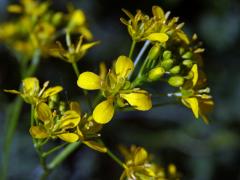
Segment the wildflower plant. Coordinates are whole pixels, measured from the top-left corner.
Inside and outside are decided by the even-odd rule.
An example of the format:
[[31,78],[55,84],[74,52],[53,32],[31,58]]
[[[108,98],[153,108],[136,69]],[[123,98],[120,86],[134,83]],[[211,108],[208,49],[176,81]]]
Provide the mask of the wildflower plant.
[[[121,146],[120,151],[126,159],[123,161],[111,152],[101,137],[101,133],[104,129],[105,124],[114,119],[116,113],[125,110],[147,111],[159,105],[152,101],[153,92],[145,87],[157,82],[163,82],[173,90],[164,95],[171,97],[192,111],[195,118],[201,118],[208,124],[207,114],[214,105],[202,66],[202,54],[204,50],[195,33],[191,38],[182,30],[184,23],[179,23],[179,17],[170,18],[170,12],[165,12],[158,6],[153,6],[151,17],[139,10],[134,15],[124,9],[123,10],[127,17],[121,18],[121,22],[126,26],[132,41],[129,53],[116,56],[113,61],[111,68],[107,69],[106,64],[100,63],[100,74],[95,73],[91,70],[79,73],[78,64],[88,51],[98,45],[99,41],[92,41],[93,35],[87,26],[85,14],[82,10],[69,6],[67,13],[52,11],[50,2],[40,2],[33,0],[21,0],[19,4],[8,5],[8,11],[19,16],[12,21],[7,22],[0,25],[0,40],[13,51],[20,64],[23,81],[19,90],[5,90],[5,92],[16,94],[20,97],[14,103],[14,115],[9,120],[11,126],[6,129],[15,128],[23,101],[31,105],[31,118],[29,130],[33,140],[33,144],[39,157],[44,172],[41,179],[44,179],[75,150],[82,144],[102,153],[106,153],[124,169],[120,179],[147,179],[180,179],[180,174],[176,169],[175,165],[171,164],[166,168],[157,164],[143,147],[132,146],[128,148]],[[48,87],[49,81],[45,82],[41,89],[39,81],[34,75],[40,60],[44,56],[51,56],[63,60],[72,65],[76,78],[76,84],[71,85],[83,90],[87,102],[67,101],[62,101],[59,94],[63,91],[63,86]],[[5,156],[4,160],[5,166],[4,173],[6,178],[6,170],[13,131],[7,131],[4,149]],[[59,145],[46,149],[46,145],[57,139],[61,140]],[[89,104],[89,111],[84,113],[79,105],[83,103]],[[141,45],[141,41],[145,43],[135,58],[135,45]],[[72,34],[79,37],[76,44],[72,42]],[[89,96],[87,92],[94,90],[95,94],[94,99]],[[60,36],[65,36],[65,44],[59,41]],[[49,159],[49,154],[55,154],[54,159]],[[57,153],[58,149],[62,149],[61,153]]]

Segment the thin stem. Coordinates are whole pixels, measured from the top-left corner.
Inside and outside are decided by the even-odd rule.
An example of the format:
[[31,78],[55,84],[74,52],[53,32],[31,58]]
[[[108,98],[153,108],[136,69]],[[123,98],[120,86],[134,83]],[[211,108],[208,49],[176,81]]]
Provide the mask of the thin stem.
[[147,42],[146,40],[142,48],[139,53],[134,62],[134,66],[136,67],[136,66],[139,62],[144,53],[150,44],[150,41],[147,40]]
[[72,62],[72,66],[77,77],[78,78],[80,74],[78,67],[75,61],[73,64]]
[[[147,40],[147,42],[146,40],[143,46],[137,56],[135,60],[134,61],[134,67],[138,67],[137,66],[144,53],[150,44],[150,41]],[[133,71],[129,76],[128,80],[129,78],[130,80],[133,74]]]
[[[83,90],[84,95],[86,98],[88,104],[89,106],[89,108],[92,112],[93,108],[90,98],[88,94],[88,91],[87,90]],[[78,67],[75,61],[74,63],[73,61],[72,66],[77,77],[78,78],[80,74]]]
[[108,148],[107,153],[109,156],[110,157],[122,167],[123,167],[125,170],[126,166],[116,155],[114,155]]
[[131,46],[129,53],[129,58],[131,59],[135,48],[136,42],[137,41],[133,40]]
[[56,151],[60,149],[66,145],[66,143],[62,144],[61,144],[51,149],[46,152],[43,152],[42,155],[44,157],[46,157]]
[[48,169],[52,170],[58,166],[60,164],[74,151],[80,146],[81,142],[80,141],[78,142],[72,143],[70,144],[63,150],[49,163],[48,168]]

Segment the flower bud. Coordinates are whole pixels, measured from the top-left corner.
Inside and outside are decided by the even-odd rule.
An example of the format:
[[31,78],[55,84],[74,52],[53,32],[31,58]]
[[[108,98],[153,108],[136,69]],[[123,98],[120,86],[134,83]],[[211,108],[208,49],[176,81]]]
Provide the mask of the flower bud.
[[191,68],[193,63],[192,60],[188,59],[185,60],[181,63],[189,68]]
[[51,101],[49,101],[48,105],[50,109],[54,109],[55,106],[55,102]]
[[65,102],[61,101],[59,105],[59,111],[63,114],[66,110],[66,106]]
[[163,60],[161,63],[161,65],[165,70],[169,70],[172,66],[173,64],[173,60],[171,59],[165,59],[167,60]]
[[172,86],[177,87],[181,87],[179,86],[183,85],[184,81],[184,78],[180,76],[172,76],[174,77],[170,77],[168,81],[168,83]]
[[55,95],[51,95],[49,98],[49,101],[56,102],[57,102],[59,98],[58,95],[59,94],[53,94]]
[[150,50],[148,54],[148,58],[151,60],[156,59],[159,55],[161,48],[159,44],[155,44]]
[[60,12],[58,12],[54,14],[52,18],[52,23],[55,25],[57,25],[61,23],[63,16],[64,15]]
[[163,53],[163,59],[170,59],[172,56],[172,52],[168,50],[165,50]]
[[149,80],[153,81],[157,80],[163,76],[165,72],[165,69],[162,67],[157,67],[149,71],[148,78]]
[[193,54],[191,54],[193,53],[189,51],[185,53],[182,55],[183,60],[184,59],[191,59]]
[[170,69],[170,73],[174,74],[178,74],[179,73],[181,69],[180,66],[174,66],[174,67]]

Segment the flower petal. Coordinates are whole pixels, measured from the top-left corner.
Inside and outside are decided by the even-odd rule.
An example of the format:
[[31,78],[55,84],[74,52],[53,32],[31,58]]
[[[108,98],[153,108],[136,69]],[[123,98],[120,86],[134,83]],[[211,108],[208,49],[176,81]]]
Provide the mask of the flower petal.
[[137,165],[141,165],[145,163],[147,161],[148,155],[147,151],[143,148],[139,148],[141,147],[137,148],[134,156],[134,164]]
[[38,79],[34,77],[29,77],[31,78],[25,78],[23,81],[23,94],[26,94],[28,96],[33,96],[38,94],[40,87],[39,88],[39,83]]
[[52,117],[52,113],[50,108],[49,107],[46,103],[40,102],[42,103],[39,103],[36,107],[37,118],[41,120],[42,122],[51,121]]
[[32,137],[35,138],[39,139],[46,138],[49,136],[45,129],[39,126],[32,126],[29,131]]
[[115,65],[115,69],[117,76],[119,76],[125,78],[131,73],[134,67],[134,65],[131,59],[125,56],[119,56],[117,60]]
[[70,110],[67,111],[63,113],[65,114],[61,117],[60,122],[60,126],[58,127],[63,128],[71,128],[75,127],[79,124],[80,120],[80,116],[77,112]]
[[162,43],[166,42],[169,38],[167,34],[163,33],[153,33],[149,35],[149,37],[148,35],[146,39],[152,41],[156,41]]
[[105,153],[107,152],[107,148],[103,145],[95,141],[84,141],[83,143],[90,147],[91,148],[95,150],[100,152]]
[[106,100],[97,105],[93,112],[93,118],[97,123],[102,124],[108,123],[112,118],[114,114],[114,109],[112,100]]
[[79,138],[77,134],[73,133],[63,133],[65,134],[61,134],[57,136],[64,141],[71,143],[78,141]]
[[199,116],[199,104],[197,98],[193,97],[194,98],[187,98],[183,99],[183,103],[189,108],[191,108],[193,113],[196,118],[200,117]]
[[91,72],[85,72],[81,74],[80,73],[77,83],[77,85],[81,88],[89,90],[95,90],[100,89],[101,85],[101,81],[100,77],[96,74]]
[[138,110],[145,111],[151,109],[152,105],[152,102],[148,92],[143,90],[139,90],[128,94],[120,94],[120,98],[121,97],[124,99],[134,108]]
[[46,98],[50,96],[54,95],[62,91],[63,89],[63,87],[59,86],[54,86],[56,87],[52,87],[45,90],[42,96],[42,98]]
[[198,80],[198,68],[197,64],[194,64],[191,69],[191,71],[193,74],[192,82],[193,84],[193,88],[195,86]]

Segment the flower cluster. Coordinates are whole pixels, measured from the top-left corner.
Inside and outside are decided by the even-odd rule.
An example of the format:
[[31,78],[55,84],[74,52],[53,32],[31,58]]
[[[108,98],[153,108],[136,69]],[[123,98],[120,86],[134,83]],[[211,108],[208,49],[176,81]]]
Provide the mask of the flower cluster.
[[[114,62],[111,68],[107,69],[104,63],[100,63],[100,73],[96,74],[90,71],[80,73],[78,67],[79,60],[84,57],[87,51],[99,43],[98,41],[89,42],[93,37],[86,25],[86,18],[82,11],[69,6],[68,13],[50,11],[50,4],[46,2],[40,2],[33,0],[21,0],[20,5],[16,4],[8,6],[8,11],[20,15],[17,20],[0,25],[0,40],[5,42],[23,61],[35,58],[36,49],[39,55],[49,55],[71,64],[77,76],[76,81],[77,86],[83,89],[84,94],[90,107],[88,113],[82,112],[79,102],[75,101],[65,102],[60,100],[60,93],[64,88],[60,86],[48,87],[49,81],[45,82],[41,89],[38,78],[25,76],[31,76],[36,68],[34,60],[27,74],[23,75],[21,90],[4,90],[7,92],[19,95],[27,103],[32,107],[30,132],[35,147],[40,157],[41,163],[46,175],[59,163],[81,143],[97,151],[105,153],[125,168],[120,179],[139,180],[155,179],[159,180],[172,179],[179,180],[179,174],[172,163],[167,170],[152,161],[151,157],[144,148],[133,146],[129,149],[121,147],[121,151],[125,158],[125,163],[121,162],[103,143],[100,132],[105,124],[112,120],[118,110],[129,110],[147,111],[156,106],[151,98],[153,94],[157,96],[162,92],[161,88],[153,92],[146,86],[161,81],[170,86],[170,92],[162,93],[168,97],[172,97],[191,110],[196,118],[200,117],[208,124],[207,113],[211,110],[214,104],[203,69],[202,58],[201,54],[204,50],[195,33],[191,38],[182,30],[184,23],[178,23],[179,17],[170,18],[170,12],[165,13],[159,6],[152,6],[152,17],[138,10],[135,15],[123,9],[129,20],[121,18],[121,21],[125,24],[132,39],[132,45],[128,55],[120,55]],[[50,141],[51,140],[60,139],[69,144],[70,148],[58,156],[52,164],[46,166],[46,156],[57,150],[65,144],[55,147],[47,152],[43,152],[43,145]],[[136,43],[146,42],[134,60],[133,56]],[[66,49],[61,42],[53,43],[59,35],[66,34]],[[91,90],[98,91],[98,96],[94,96],[94,101],[87,93]],[[76,34],[79,38],[77,43],[72,43],[71,34]],[[24,62],[23,67],[28,66]]]
[[132,180],[141,180],[154,179],[159,180],[172,179],[176,180],[180,179],[180,175],[177,171],[175,165],[171,164],[169,165],[167,170],[153,162],[152,163],[151,157],[148,153],[144,148],[135,146],[133,145],[128,149],[124,147],[120,148],[121,152],[125,158],[125,167],[124,171],[121,176],[120,180],[125,180],[123,179]]
[[93,112],[93,117],[95,121],[101,124],[104,124],[110,121],[114,115],[115,107],[118,106],[120,107],[131,106],[135,109],[142,111],[149,110],[152,106],[152,104],[149,93],[147,91],[136,88],[132,88],[129,80],[128,79],[129,75],[133,70],[134,66],[132,60],[125,56],[119,56],[113,68],[108,71],[108,73],[101,78],[100,76],[91,72],[85,72],[80,75],[77,82],[79,87],[89,90],[96,90],[100,89],[103,95],[106,99],[97,105]]

